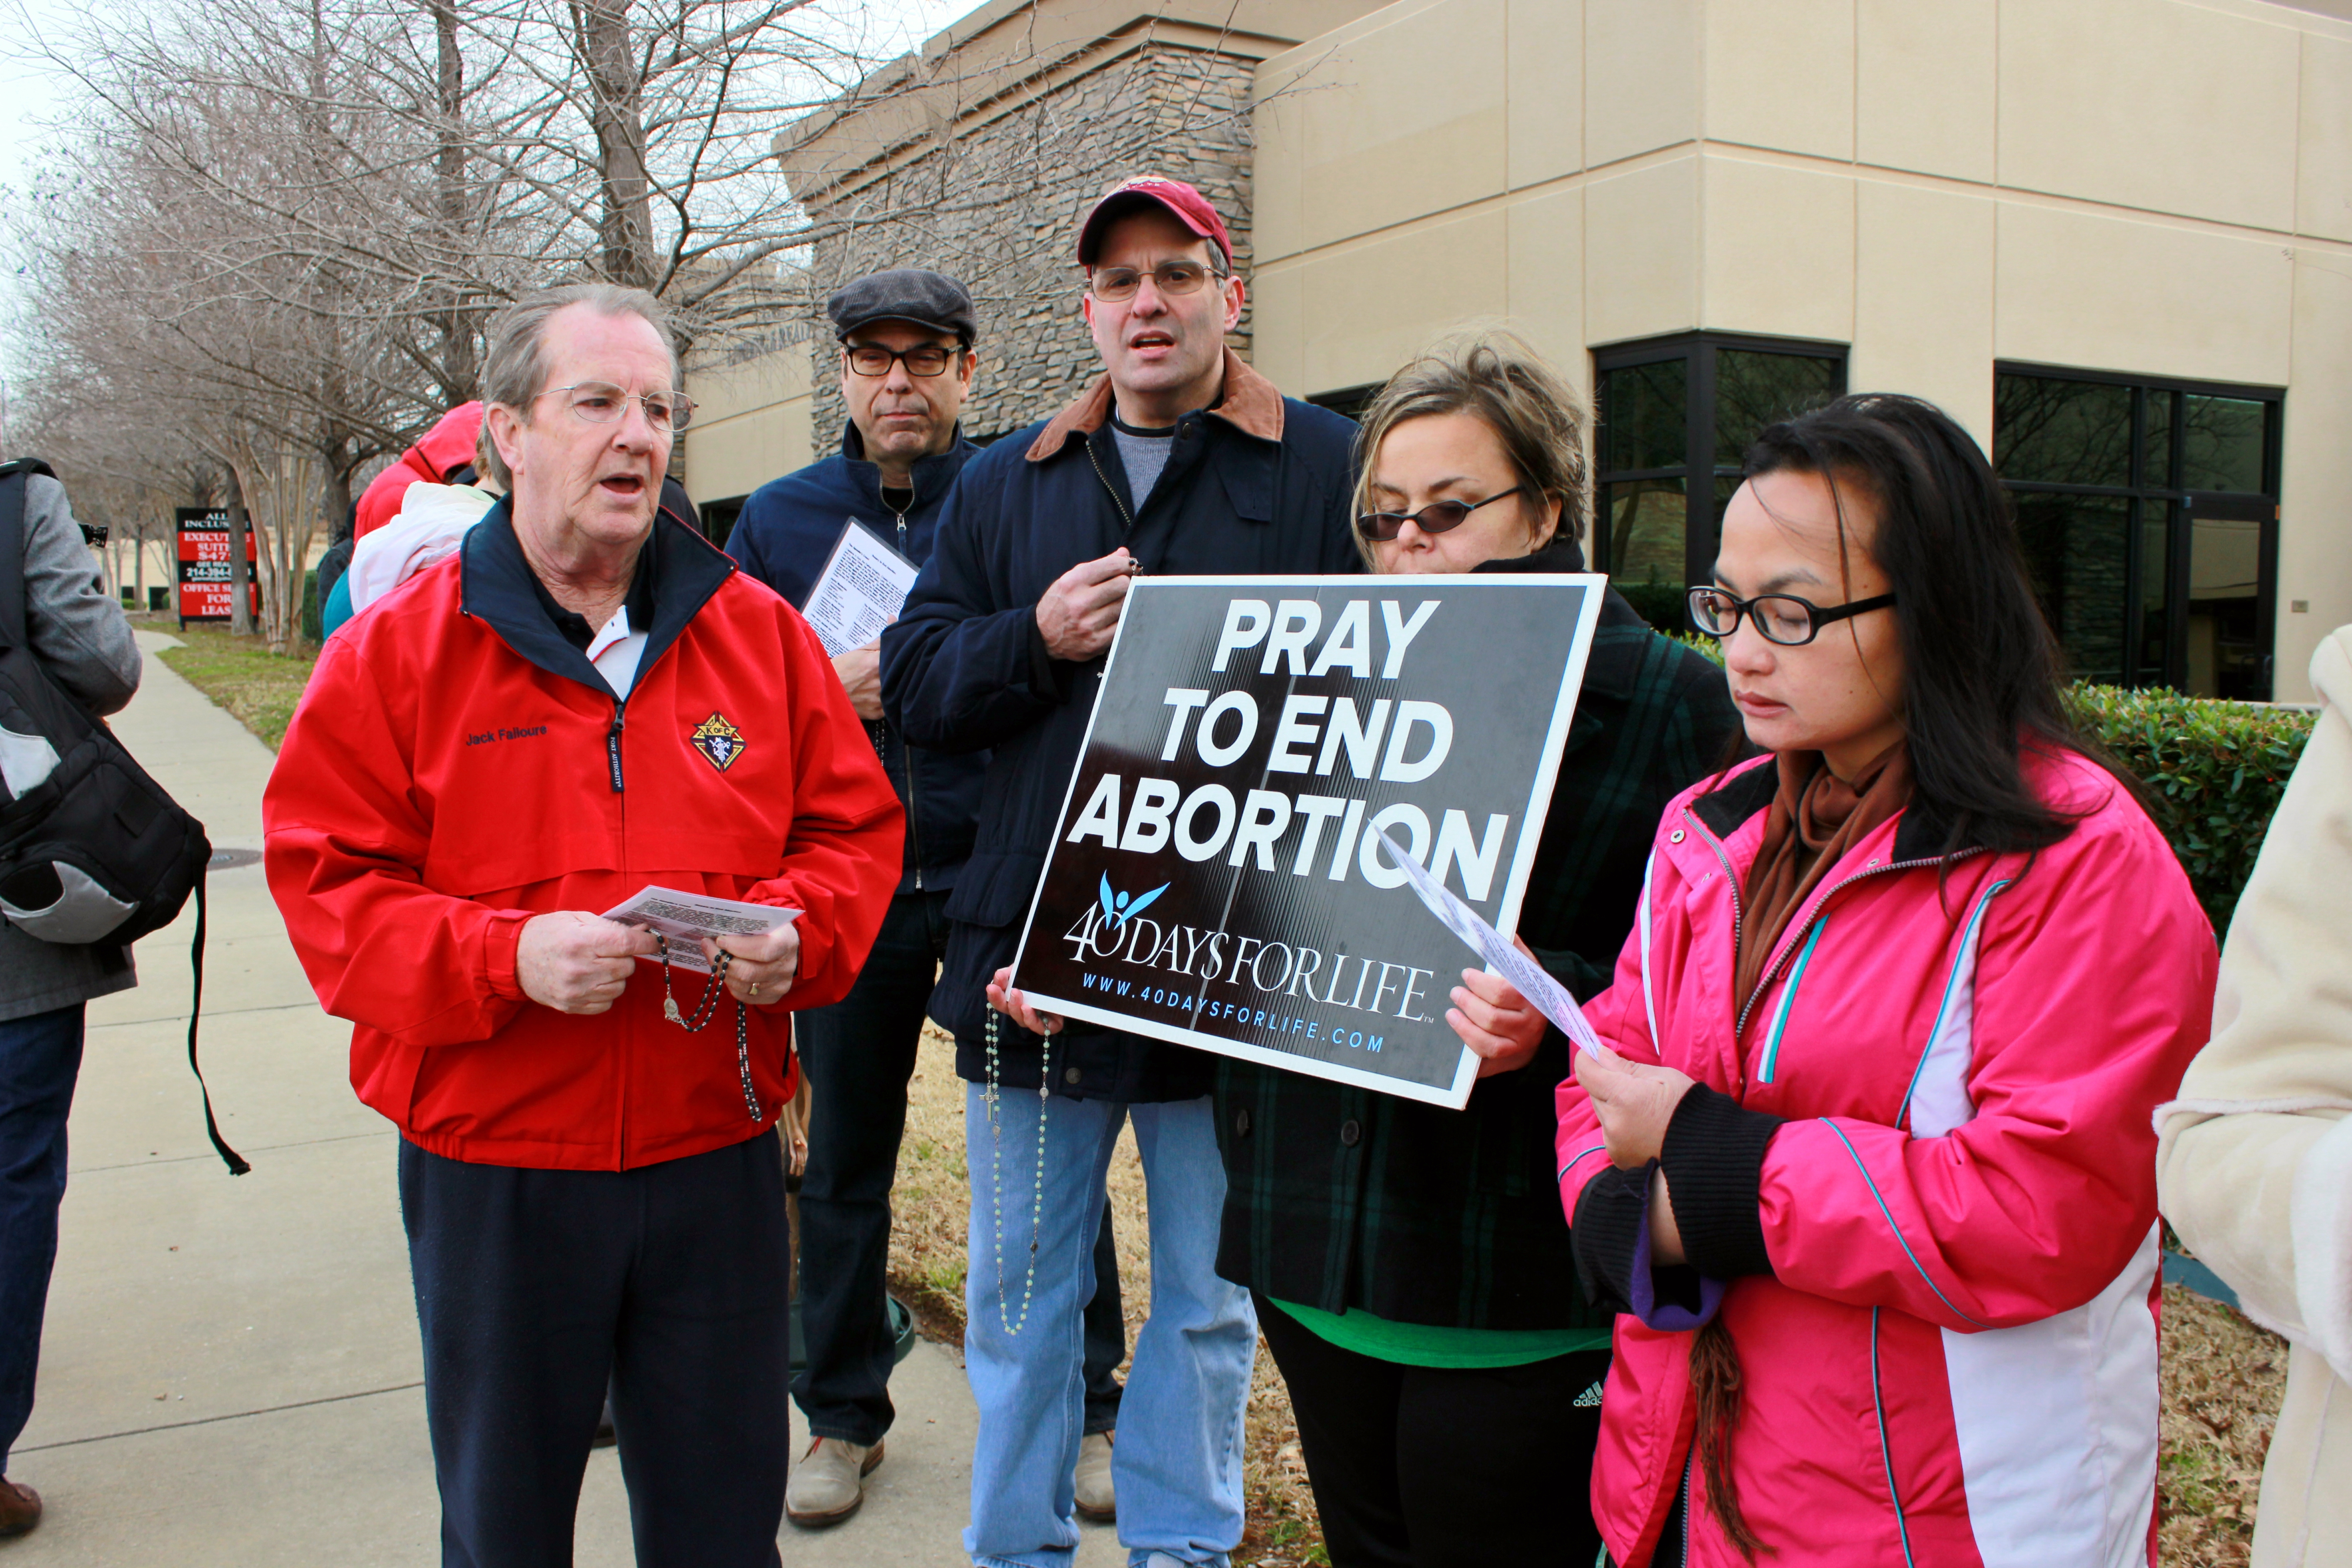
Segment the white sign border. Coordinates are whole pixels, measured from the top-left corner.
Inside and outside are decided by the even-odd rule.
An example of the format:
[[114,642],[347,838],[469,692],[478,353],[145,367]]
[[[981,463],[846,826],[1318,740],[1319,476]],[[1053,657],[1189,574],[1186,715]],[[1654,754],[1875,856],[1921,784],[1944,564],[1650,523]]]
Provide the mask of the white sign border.
[[[1564,752],[1609,578],[1598,573],[1447,573],[1375,578],[1335,575],[1138,577],[1129,594],[1160,587],[1213,588],[1242,591],[1254,588],[1330,588],[1336,585],[1392,583],[1418,588],[1543,584],[1586,587],[1571,640],[1570,662],[1561,681],[1495,925],[1506,936],[1513,936]],[[1481,1060],[1465,1044],[1453,1082],[1443,1090],[1329,1061],[1139,1019],[1076,1001],[1024,991],[1033,1008],[1128,1032],[1460,1111],[1466,1106]],[[1078,778],[1128,622],[1123,609],[1097,685],[1085,732],[1016,947],[1014,962],[1025,952],[1055,850],[1059,847]]]

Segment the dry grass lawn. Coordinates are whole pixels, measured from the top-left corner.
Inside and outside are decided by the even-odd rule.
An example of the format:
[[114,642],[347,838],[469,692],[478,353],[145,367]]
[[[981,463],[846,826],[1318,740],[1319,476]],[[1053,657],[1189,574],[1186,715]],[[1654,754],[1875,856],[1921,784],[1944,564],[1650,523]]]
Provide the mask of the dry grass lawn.
[[259,637],[233,635],[225,626],[203,623],[179,628],[173,615],[132,616],[134,625],[175,636],[186,646],[162,652],[163,661],[260,737],[273,750],[279,747],[318,655],[318,649],[297,642],[286,654],[272,654]]
[[2284,1392],[2287,1354],[2286,1343],[2231,1310],[2178,1286],[2164,1290],[2159,1488],[2159,1552],[2167,1568],[2239,1568],[2249,1562],[2260,1474]]

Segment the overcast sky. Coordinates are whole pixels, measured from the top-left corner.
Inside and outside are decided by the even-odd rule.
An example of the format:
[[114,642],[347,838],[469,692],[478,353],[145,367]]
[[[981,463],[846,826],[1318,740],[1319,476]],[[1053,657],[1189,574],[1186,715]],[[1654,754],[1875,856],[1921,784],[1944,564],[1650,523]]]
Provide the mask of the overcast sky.
[[[14,60],[0,59],[0,186],[16,192],[26,188],[42,131],[37,123],[52,112],[58,97],[50,75]],[[876,20],[877,32],[887,38],[895,34],[909,41],[923,39],[980,4],[982,0],[868,0],[866,8]],[[0,0],[0,27],[16,31],[19,5],[37,27],[85,12],[89,8],[77,0]]]
[[[37,171],[39,147],[46,133],[39,122],[54,113],[59,100],[58,86],[51,74],[0,54],[0,193],[22,193]],[[912,46],[980,4],[982,0],[866,0],[877,41]],[[23,18],[43,30],[91,9],[86,0],[0,0],[0,28],[21,46]],[[10,369],[13,329],[10,280],[0,275],[0,378]],[[0,194],[0,213],[23,214],[25,206]],[[201,4],[203,0],[161,0],[162,4]]]

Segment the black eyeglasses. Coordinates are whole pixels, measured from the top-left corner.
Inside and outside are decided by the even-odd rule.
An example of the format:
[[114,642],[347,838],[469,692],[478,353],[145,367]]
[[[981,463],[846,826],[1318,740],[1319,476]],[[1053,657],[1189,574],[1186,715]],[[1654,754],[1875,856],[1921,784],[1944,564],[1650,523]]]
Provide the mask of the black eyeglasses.
[[1200,290],[1210,277],[1224,278],[1230,275],[1195,261],[1170,261],[1159,265],[1147,273],[1127,267],[1097,267],[1088,277],[1087,290],[1096,299],[1112,304],[1130,299],[1137,294],[1142,278],[1149,275],[1160,294],[1171,296],[1189,295]]
[[1696,630],[1719,639],[1732,635],[1744,614],[1765,640],[1782,646],[1801,646],[1811,643],[1823,625],[1895,604],[1897,597],[1891,592],[1832,607],[1819,607],[1801,598],[1784,594],[1768,594],[1742,600],[1723,590],[1711,587],[1693,587],[1688,593],[1689,616]]
[[1377,543],[1396,539],[1406,521],[1414,522],[1424,534],[1434,535],[1447,532],[1460,526],[1472,512],[1510,497],[1521,495],[1526,486],[1514,486],[1475,504],[1450,499],[1432,503],[1415,513],[1376,512],[1357,517],[1356,527],[1364,538]]
[[898,351],[876,344],[846,345],[843,351],[851,370],[861,376],[880,377],[889,374],[894,364],[903,363],[910,376],[933,378],[946,371],[956,351],[935,344],[921,344]]

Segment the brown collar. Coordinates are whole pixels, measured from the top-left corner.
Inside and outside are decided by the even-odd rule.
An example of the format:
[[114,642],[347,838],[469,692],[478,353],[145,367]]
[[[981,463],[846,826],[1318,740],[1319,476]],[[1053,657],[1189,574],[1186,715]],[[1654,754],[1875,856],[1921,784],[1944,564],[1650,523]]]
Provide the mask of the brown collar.
[[[1223,394],[1221,402],[1209,411],[1241,431],[1269,442],[1281,441],[1285,413],[1282,396],[1273,383],[1251,368],[1228,347],[1223,351]],[[1111,391],[1108,374],[1098,376],[1087,391],[1053,418],[1026,453],[1028,461],[1039,462],[1056,454],[1073,432],[1090,435],[1108,420],[1111,409]]]

